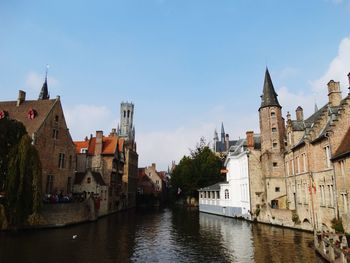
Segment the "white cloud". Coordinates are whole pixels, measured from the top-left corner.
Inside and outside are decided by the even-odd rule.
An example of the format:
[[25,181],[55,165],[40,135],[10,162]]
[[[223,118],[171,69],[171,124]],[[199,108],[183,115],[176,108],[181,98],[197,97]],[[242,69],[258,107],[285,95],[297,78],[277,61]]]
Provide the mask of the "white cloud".
[[277,92],[279,101],[283,108],[283,114],[286,120],[286,115],[288,111],[289,111],[292,117],[292,119],[295,119],[295,111],[298,106],[300,106],[303,108],[305,117],[310,116],[314,111],[315,102],[319,103],[314,95],[310,94],[306,94],[302,92],[296,93],[294,93],[287,88],[287,87],[284,86],[277,90]]
[[332,79],[336,81],[340,81],[343,94],[344,97],[348,92],[348,82],[347,75],[350,70],[350,37],[346,37],[340,42],[337,55],[330,63],[324,74],[319,78],[315,80],[309,81],[310,89],[303,92],[295,93],[284,86],[277,90],[279,101],[284,110],[284,117],[288,110],[292,114],[292,118],[295,118],[295,110],[298,106],[302,106],[304,110],[304,116],[306,117],[310,115],[314,112],[314,106],[316,102],[319,108],[328,102],[327,93],[327,83]]
[[297,76],[297,75],[299,72],[299,70],[295,68],[291,67],[287,67],[281,70],[281,71],[277,73],[277,76],[282,79],[285,79]]
[[95,134],[96,130],[103,130],[105,134],[109,134],[109,133],[113,127],[116,127],[116,122],[112,113],[105,106],[85,105],[77,105],[73,107],[69,107],[65,108],[65,116],[67,123],[69,129],[73,139],[78,141],[83,139],[91,134]]
[[313,92],[320,93],[324,94],[327,84],[330,80],[339,81],[341,85],[342,91],[347,93],[347,89],[348,85],[347,75],[350,70],[350,37],[345,37],[341,42],[338,49],[338,53],[336,57],[332,60],[328,68],[324,74],[319,79],[311,81],[310,82]]
[[248,112],[243,116],[234,112],[233,109],[227,110],[222,106],[218,106],[198,117],[188,125],[184,125],[173,130],[164,130],[153,132],[138,133],[136,130],[136,139],[138,147],[139,159],[139,167],[150,165],[152,163],[157,163],[158,169],[163,170],[167,168],[173,160],[178,163],[184,155],[189,155],[189,149],[194,149],[201,137],[205,138],[207,143],[212,143],[215,129],[220,133],[221,121],[223,121],[225,126],[225,132],[230,134],[230,138],[231,140],[245,137],[245,132],[248,130],[253,130],[258,133],[258,117],[255,108],[253,113]]
[[[25,80],[25,88],[28,92],[30,96],[36,97],[39,96],[40,91],[44,82],[45,75],[37,73],[32,71],[27,74]],[[50,94],[56,93],[55,94],[59,93],[59,82],[56,78],[52,76],[48,76],[48,85]]]

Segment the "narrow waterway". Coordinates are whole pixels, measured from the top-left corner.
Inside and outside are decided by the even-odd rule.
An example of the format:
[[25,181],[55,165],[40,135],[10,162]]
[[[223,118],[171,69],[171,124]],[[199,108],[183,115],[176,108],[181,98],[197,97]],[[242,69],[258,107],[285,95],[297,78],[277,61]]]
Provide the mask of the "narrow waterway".
[[[73,226],[68,228],[10,233],[0,233],[0,262],[58,262],[62,263],[79,262],[173,262],[314,262],[323,262],[315,253],[312,246],[313,236],[307,233],[258,224],[253,224],[239,220],[201,213],[195,209],[159,209],[151,212],[139,211],[132,211],[120,213],[101,219],[97,222]],[[73,240],[73,235],[79,236]]]

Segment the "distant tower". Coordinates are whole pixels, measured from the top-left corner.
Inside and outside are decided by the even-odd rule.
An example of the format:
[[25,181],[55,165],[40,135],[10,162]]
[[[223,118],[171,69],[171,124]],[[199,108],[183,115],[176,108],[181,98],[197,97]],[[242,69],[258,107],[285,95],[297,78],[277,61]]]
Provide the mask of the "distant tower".
[[221,130],[221,142],[223,143],[225,140],[225,132],[223,123],[222,121]]
[[[284,119],[282,118],[281,107],[278,101],[277,96],[268,69],[266,68],[263,92],[261,96],[261,105],[259,109],[259,114],[261,138],[261,152],[262,174],[265,179],[267,188],[270,188],[270,191],[267,191],[267,200],[271,205],[271,201],[282,195],[281,193],[285,193],[284,174],[284,160],[283,156],[284,148],[284,138],[285,130]],[[275,188],[281,191],[275,193]]]
[[40,92],[38,100],[46,100],[50,98],[48,91],[47,77],[48,71],[48,65],[46,68],[45,80],[42,87],[41,92]]
[[120,114],[120,125],[118,125],[118,135],[132,141],[134,141],[135,137],[135,128],[133,124],[134,108],[134,103],[123,102],[121,103]]
[[214,132],[213,145],[213,151],[216,152],[217,152],[217,143],[219,140],[217,131],[216,128]]

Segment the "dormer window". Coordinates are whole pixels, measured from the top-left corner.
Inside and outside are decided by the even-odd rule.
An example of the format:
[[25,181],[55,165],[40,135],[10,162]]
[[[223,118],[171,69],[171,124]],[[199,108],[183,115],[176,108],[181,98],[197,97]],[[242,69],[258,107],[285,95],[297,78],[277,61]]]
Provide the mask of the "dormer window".
[[37,115],[35,110],[34,109],[30,109],[27,114],[28,119],[33,120],[36,116]]
[[83,153],[84,154],[88,152],[88,149],[86,148],[81,148],[80,153]]

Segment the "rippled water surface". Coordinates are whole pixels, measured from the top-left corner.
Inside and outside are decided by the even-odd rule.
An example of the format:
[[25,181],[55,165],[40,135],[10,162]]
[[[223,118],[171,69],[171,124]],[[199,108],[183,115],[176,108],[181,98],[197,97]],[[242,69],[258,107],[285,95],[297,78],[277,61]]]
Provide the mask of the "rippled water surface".
[[[74,262],[192,262],[323,262],[315,253],[312,246],[313,235],[307,233],[257,224],[253,224],[243,221],[206,214],[190,209],[165,209],[150,211],[132,211],[120,213],[101,219],[95,223],[84,224],[61,229],[5,233],[0,233],[0,262],[59,262],[63,263]],[[78,239],[72,240],[72,235],[78,235]]]

